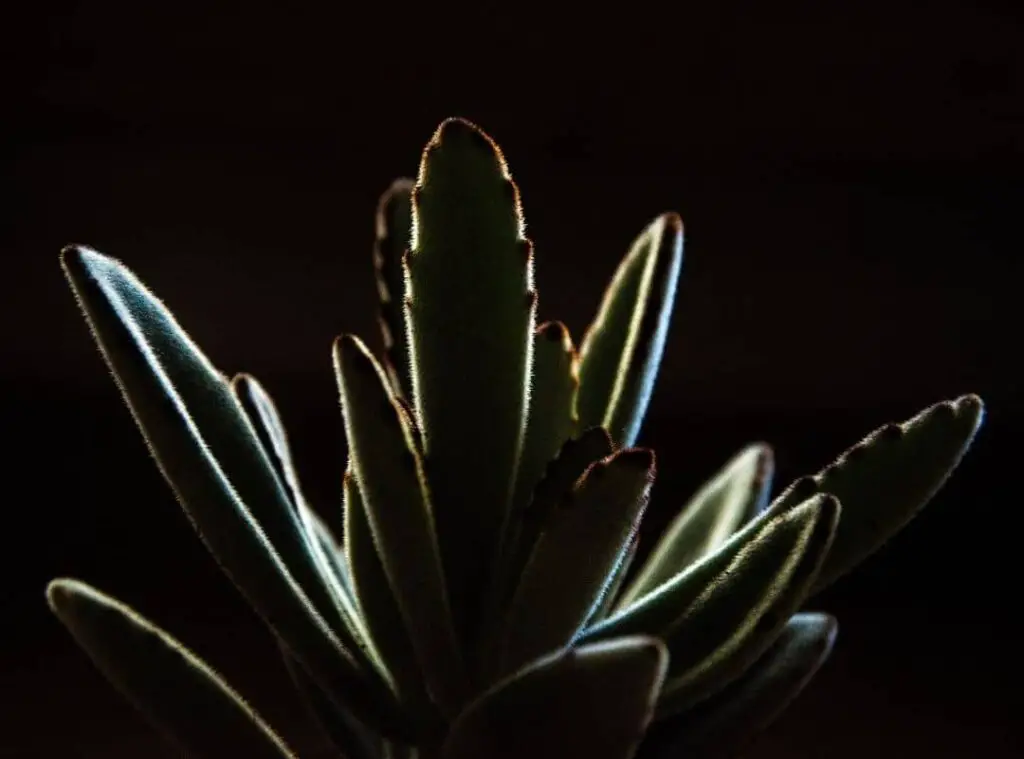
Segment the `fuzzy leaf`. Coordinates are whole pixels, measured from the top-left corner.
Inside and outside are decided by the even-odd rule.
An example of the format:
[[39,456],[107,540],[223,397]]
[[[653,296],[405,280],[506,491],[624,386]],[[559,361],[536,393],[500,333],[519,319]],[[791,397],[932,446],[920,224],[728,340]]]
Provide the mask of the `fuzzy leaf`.
[[369,521],[359,488],[350,467],[344,477],[345,553],[349,559],[358,602],[371,639],[384,662],[396,687],[400,700],[410,708],[424,714],[430,714],[429,697],[424,691],[421,673],[416,654],[375,545]]
[[424,151],[413,194],[413,241],[411,254],[406,256],[407,314],[416,417],[422,433],[424,456],[437,510],[437,526],[458,630],[467,643],[479,634],[483,598],[489,584],[511,502],[528,416],[536,295],[533,284],[532,244],[525,237],[519,194],[498,146],[478,128],[459,118],[442,122]]
[[591,616],[587,621],[587,625],[595,623],[607,617],[611,612],[615,605],[616,600],[627,576],[636,554],[639,542],[639,534],[633,536],[633,539],[622,560],[614,571],[614,575],[599,604]]
[[413,398],[409,360],[409,350],[404,311],[405,288],[403,258],[411,243],[412,219],[411,193],[415,183],[412,179],[402,178],[394,181],[378,202],[375,223],[375,240],[373,257],[380,307],[379,319],[385,354],[385,365],[393,392],[403,398]]
[[264,757],[268,759],[295,756],[287,746],[249,705],[207,665],[171,636],[124,604],[76,580],[63,578],[52,581],[47,588],[48,602],[52,610],[108,680],[141,710],[157,728],[191,756],[219,759],[226,756]]
[[212,366],[162,304],[121,263],[81,246],[64,250],[61,263],[104,356],[160,468],[207,547],[246,598],[318,677],[334,698],[351,703],[385,731],[409,732],[385,683],[372,672],[357,645],[342,638],[346,630],[313,556],[308,550],[301,523],[252,426],[224,377]]
[[[658,588],[588,629],[580,639],[584,641],[603,640],[625,635],[644,634],[668,638],[681,628],[687,614],[719,579],[728,577],[731,569],[747,564],[752,567],[783,561],[794,553],[794,547],[802,544],[800,526],[812,525],[819,521],[822,497],[772,516],[764,512],[730,537],[718,550],[686,568]],[[831,504],[825,508],[830,512],[834,509]]]
[[767,505],[773,473],[772,451],[764,444],[748,446],[701,488],[669,526],[635,579],[625,591],[617,605],[620,610],[652,591],[687,567],[715,550],[743,524],[747,522]]
[[630,759],[651,718],[652,709],[663,680],[667,662],[665,647],[657,639],[634,637],[563,650],[539,660],[489,690],[468,707],[454,723],[442,751],[442,759],[565,759],[570,756],[592,759]]
[[683,225],[677,214],[669,213],[658,217],[637,237],[606,290],[597,314],[585,336],[580,351],[579,421],[583,427],[602,426],[608,429],[617,447],[628,447],[634,444],[645,416],[664,350],[683,258]]
[[814,588],[817,592],[858,564],[907,524],[941,487],[969,448],[984,418],[984,404],[977,395],[965,395],[955,400],[934,404],[903,424],[888,424],[876,430],[815,476],[798,479],[771,504],[769,512],[778,513],[818,492],[827,492],[837,497],[843,505],[843,516],[830,553]]
[[710,584],[686,611],[666,641],[672,656],[672,666],[658,711],[660,715],[676,713],[717,692],[737,678],[767,650],[805,599],[827,555],[840,515],[839,502],[830,495],[820,494],[769,521],[771,536],[765,536],[762,550],[754,549],[741,554]]
[[522,513],[528,506],[547,467],[558,455],[564,444],[571,438],[575,428],[575,398],[578,385],[575,363],[575,351],[567,328],[560,322],[548,322],[537,328],[534,346],[534,369],[530,413],[524,447],[519,467],[510,525],[522,518]]
[[563,444],[555,459],[547,465],[544,475],[534,490],[532,499],[510,533],[509,545],[512,557],[508,564],[507,575],[513,583],[508,589],[509,594],[515,590],[514,582],[518,580],[543,530],[548,526],[560,503],[569,496],[574,485],[590,466],[612,454],[613,447],[607,431],[599,427],[590,429]]
[[381,562],[432,697],[446,716],[453,716],[468,698],[466,674],[454,633],[435,529],[430,495],[412,435],[401,409],[389,394],[386,376],[364,345],[356,338],[345,334],[334,343],[334,361],[350,453],[351,465]]
[[777,718],[810,681],[831,652],[837,632],[836,618],[820,613],[798,613],[791,618],[774,644],[742,676],[719,693],[668,722],[666,728],[678,736],[660,756],[664,759],[686,758],[691,759],[726,759],[736,756],[749,740]]
[[301,524],[307,548],[317,564],[318,570],[326,582],[335,606],[340,613],[348,634],[345,641],[362,649],[367,660],[380,670],[376,656],[366,642],[368,636],[356,606],[344,563],[338,561],[336,540],[320,518],[309,506],[302,491],[291,453],[285,428],[272,398],[255,378],[247,374],[239,374],[231,381],[231,387],[255,429],[259,440],[278,474],[280,481],[286,484],[292,506]]
[[601,601],[631,543],[647,504],[655,469],[654,453],[644,449],[629,449],[618,452],[588,468],[538,540],[523,573],[506,616],[501,672],[510,672],[531,660],[570,643]]
[[347,710],[338,707],[326,696],[318,684],[305,670],[302,664],[295,658],[283,644],[280,647],[284,662],[300,695],[327,739],[348,759],[377,759],[381,751],[381,740]]

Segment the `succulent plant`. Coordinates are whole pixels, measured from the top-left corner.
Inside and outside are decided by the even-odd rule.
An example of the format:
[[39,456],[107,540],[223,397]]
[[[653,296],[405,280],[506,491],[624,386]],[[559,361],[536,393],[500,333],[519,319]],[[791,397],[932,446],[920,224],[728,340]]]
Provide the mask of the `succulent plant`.
[[[746,446],[690,499],[637,572],[629,572],[655,471],[654,452],[635,446],[666,341],[682,260],[682,224],[675,214],[660,215],[638,236],[615,274],[578,353],[563,323],[537,324],[532,243],[527,239],[518,189],[496,144],[464,119],[442,123],[423,152],[417,180],[395,181],[380,201],[374,254],[385,352],[378,358],[354,335],[336,339],[333,356],[348,447],[339,529],[332,530],[303,495],[276,406],[255,377],[221,375],[152,293],[121,263],[83,246],[64,249],[62,263],[75,295],[153,456],[209,550],[269,627],[305,701],[342,757],[448,759],[566,756],[618,759],[633,756],[654,718],[673,730],[679,757],[726,756],[783,709],[828,657],[837,629],[832,616],[800,610],[808,598],[855,565],[903,526],[938,489],[969,447],[984,414],[974,394],[932,406],[905,423],[879,428],[815,476],[800,479],[772,500],[772,451],[763,444]],[[291,757],[283,740],[212,670],[166,633],[125,605],[76,580],[58,578],[48,586],[49,605],[108,678],[191,756]]]

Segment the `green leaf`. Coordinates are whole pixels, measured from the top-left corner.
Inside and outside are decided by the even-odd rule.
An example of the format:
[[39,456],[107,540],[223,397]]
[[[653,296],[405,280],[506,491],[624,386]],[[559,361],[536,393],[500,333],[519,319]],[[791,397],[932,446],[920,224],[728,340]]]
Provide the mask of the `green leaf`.
[[567,644],[574,638],[600,602],[634,537],[647,503],[655,469],[654,452],[642,449],[627,449],[591,465],[537,541],[506,615],[500,672],[511,672],[531,660]]
[[511,502],[528,416],[536,304],[531,243],[526,239],[518,191],[498,146],[477,127],[461,119],[448,119],[440,125],[424,151],[413,194],[413,241],[411,254],[406,257],[407,311],[416,417],[422,432],[424,456],[437,510],[437,525],[458,631],[468,645],[477,637],[487,590]]
[[[746,564],[753,567],[784,561],[802,546],[800,527],[814,524],[819,521],[820,502],[826,497],[821,497],[771,516],[765,511],[735,533],[715,552],[707,555],[696,563],[685,568],[668,581],[626,607],[615,611],[610,617],[590,627],[580,639],[584,641],[604,640],[624,635],[645,634],[667,638],[679,630],[696,603],[720,580],[729,576],[730,569]],[[834,507],[830,504],[825,509],[830,513]]]
[[444,759],[539,759],[577,757],[592,759],[630,759],[651,718],[651,712],[662,683],[668,658],[663,645],[657,639],[636,637],[567,649],[538,660],[483,694],[455,720],[441,754]]
[[816,475],[797,480],[772,503],[768,511],[778,513],[818,492],[827,492],[837,497],[843,505],[843,516],[830,553],[814,588],[814,593],[822,589],[865,559],[908,523],[942,486],[972,443],[984,417],[984,404],[977,395],[965,395],[955,400],[934,404],[903,424],[887,424],[873,432]]
[[393,392],[397,395],[406,398],[413,398],[409,360],[409,349],[404,310],[405,288],[403,259],[410,246],[412,226],[412,207],[411,194],[415,183],[411,178],[396,179],[379,200],[376,213],[375,238],[373,257],[380,307],[379,320],[385,352],[385,365]]
[[382,729],[406,735],[411,728],[403,720],[388,686],[368,666],[359,648],[343,638],[346,629],[305,540],[303,527],[254,429],[226,381],[180,327],[167,309],[120,263],[85,247],[70,247],[61,254],[63,267],[103,354],[158,465],[207,547],[250,603],[318,677],[334,698],[351,703]]
[[[534,344],[534,369],[530,413],[524,447],[519,467],[510,525],[520,520],[548,466],[558,455],[563,446],[572,436],[575,429],[575,400],[578,381],[576,374],[576,355],[568,329],[560,322],[547,322],[537,328]],[[510,537],[509,532],[519,532],[513,528],[505,532],[506,539]]]
[[610,614],[615,605],[616,600],[635,557],[639,542],[639,534],[633,536],[633,538],[622,560],[615,569],[613,577],[598,606],[587,621],[588,626],[605,618]]
[[455,714],[469,696],[466,674],[454,633],[435,529],[431,500],[420,459],[403,412],[390,395],[385,374],[360,340],[345,334],[334,343],[334,359],[352,467],[378,555],[416,653],[419,664],[432,697],[447,717]]
[[570,496],[573,486],[591,465],[611,455],[613,451],[612,443],[606,429],[595,427],[564,443],[557,455],[547,466],[544,475],[534,490],[532,499],[510,531],[508,544],[511,557],[507,563],[506,578],[511,582],[506,591],[510,596],[543,530],[548,526],[561,503]]
[[366,640],[368,636],[356,606],[344,563],[338,561],[336,541],[325,524],[309,506],[302,491],[291,453],[285,428],[272,398],[253,376],[239,373],[232,379],[231,388],[254,427],[258,437],[281,482],[286,484],[292,507],[300,523],[307,548],[316,562],[319,573],[325,579],[335,607],[340,614],[347,632],[345,642],[350,646],[356,646],[365,653],[365,662],[370,662],[377,670],[381,669],[375,653],[369,649]]
[[676,713],[717,692],[737,678],[767,650],[805,599],[827,555],[840,515],[840,503],[830,495],[820,494],[769,521],[770,531],[759,544],[738,556],[701,594],[685,612],[666,641],[672,656],[672,664],[659,709],[659,715]]
[[434,712],[423,686],[421,671],[404,620],[394,597],[376,546],[359,487],[349,466],[344,478],[345,552],[349,559],[358,603],[373,643],[384,662],[396,687],[400,700],[410,708],[425,716],[432,716]]
[[774,721],[807,685],[831,652],[837,632],[836,618],[820,613],[798,613],[791,618],[776,641],[743,676],[717,694],[670,721],[666,728],[677,736],[660,756],[664,759],[683,757],[690,759],[727,759],[738,755],[751,738]]
[[637,237],[606,290],[597,314],[585,336],[580,351],[579,421],[582,427],[602,426],[608,429],[617,447],[629,447],[635,443],[645,415],[663,354],[683,258],[683,225],[677,214],[669,213],[658,217]]
[[219,759],[227,756],[264,757],[268,759],[295,756],[287,746],[249,705],[207,665],[171,636],[122,603],[75,579],[55,579],[46,587],[49,606],[108,680],[141,710],[157,728],[191,756]]
[[305,670],[302,664],[293,656],[285,645],[280,644],[281,653],[285,664],[302,699],[331,745],[338,749],[348,759],[377,759],[381,752],[382,741],[354,717],[350,711],[339,707],[328,698],[316,681]]
[[669,580],[685,568],[716,550],[742,525],[759,513],[767,504],[774,469],[771,449],[761,443],[746,447],[701,488],[669,526],[634,580],[622,595],[617,607],[624,608]]

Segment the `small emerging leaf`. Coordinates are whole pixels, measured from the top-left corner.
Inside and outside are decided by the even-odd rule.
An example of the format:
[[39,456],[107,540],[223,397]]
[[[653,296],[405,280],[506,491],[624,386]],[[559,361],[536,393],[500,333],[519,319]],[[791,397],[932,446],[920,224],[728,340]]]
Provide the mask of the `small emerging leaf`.
[[769,512],[778,513],[816,493],[823,492],[836,496],[843,505],[843,515],[831,551],[815,585],[814,592],[821,590],[875,551],[913,518],[941,487],[971,444],[984,418],[984,405],[977,395],[965,395],[955,400],[935,404],[902,424],[888,424],[876,430],[815,476],[798,479],[771,504]]
[[583,427],[602,426],[608,429],[617,447],[634,446],[647,410],[664,349],[683,258],[683,229],[681,220],[676,214],[668,213],[658,217],[638,236],[608,286],[597,314],[585,336],[580,351],[580,385],[578,405],[580,423]]
[[47,586],[49,606],[105,676],[170,739],[191,756],[219,759],[228,756],[274,759],[294,756],[287,746],[249,705],[207,665],[171,636],[122,603],[76,580],[56,579]]
[[668,656],[658,639],[635,637],[567,649],[538,660],[486,692],[468,707],[454,723],[441,753],[442,759],[566,759],[571,756],[592,759],[630,759],[651,718],[651,713],[663,680]]
[[373,539],[386,576],[404,622],[431,695],[446,716],[452,716],[468,697],[467,675],[455,637],[434,524],[432,505],[421,461],[403,413],[388,391],[385,375],[364,345],[357,338],[347,335],[334,342],[334,360],[352,466]]
[[716,550],[742,525],[759,513],[766,505],[772,481],[773,465],[771,449],[764,444],[748,446],[701,488],[670,525],[635,579],[622,595],[617,607],[624,608],[656,588],[690,565]]
[[407,316],[416,418],[421,428],[424,458],[437,510],[437,527],[457,628],[463,643],[470,647],[478,636],[485,598],[511,504],[528,414],[536,304],[531,243],[527,240],[518,192],[499,147],[477,127],[459,118],[443,121],[423,152],[413,201],[413,235],[410,255],[406,256]]
[[661,759],[728,759],[737,755],[753,736],[773,722],[805,687],[828,657],[835,641],[837,626],[835,618],[822,613],[798,613],[791,618],[774,644],[742,676],[719,693],[668,722],[665,728],[678,736],[665,751],[659,755]]
[[566,645],[574,638],[600,602],[634,537],[647,504],[655,468],[653,451],[629,448],[590,466],[541,534],[528,561],[505,618],[505,632],[500,671],[506,673],[541,655]]

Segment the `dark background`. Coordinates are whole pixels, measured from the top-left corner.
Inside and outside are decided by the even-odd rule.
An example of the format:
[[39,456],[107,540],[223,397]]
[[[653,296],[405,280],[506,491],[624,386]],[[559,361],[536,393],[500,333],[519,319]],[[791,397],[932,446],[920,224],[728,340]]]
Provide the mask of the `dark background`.
[[318,736],[299,712],[269,640],[203,550],[156,471],[62,279],[56,256],[63,244],[81,241],[124,260],[162,297],[222,370],[254,372],[273,392],[290,427],[307,489],[324,511],[337,508],[345,452],[328,352],[335,334],[351,330],[377,342],[370,250],[375,199],[394,177],[415,172],[419,150],[444,116],[473,118],[501,143],[518,182],[536,249],[541,318],[563,318],[578,338],[593,313],[605,282],[634,235],[661,210],[679,210],[687,226],[687,259],[667,355],[643,440],[658,449],[660,468],[650,527],[661,525],[695,487],[743,444],[763,438],[777,447],[778,485],[818,468],[877,425],[965,391],[982,394],[990,411],[977,445],[931,508],[859,572],[814,602],[841,617],[835,656],[800,700],[751,750],[751,757],[1019,756],[1019,549],[1012,525],[1020,504],[1017,428],[1022,412],[1018,373],[1024,147],[1022,15],[1013,2],[862,3],[697,4],[643,10],[631,4],[531,13],[518,4],[483,4],[463,13],[387,4],[300,9],[263,2],[191,13],[177,4],[46,3],[26,6],[6,23],[4,119],[8,131],[0,331],[0,412],[5,443],[0,757],[158,756],[164,745],[100,677],[46,610],[42,588],[52,575],[77,575],[136,605],[222,669],[300,747],[313,747]]

